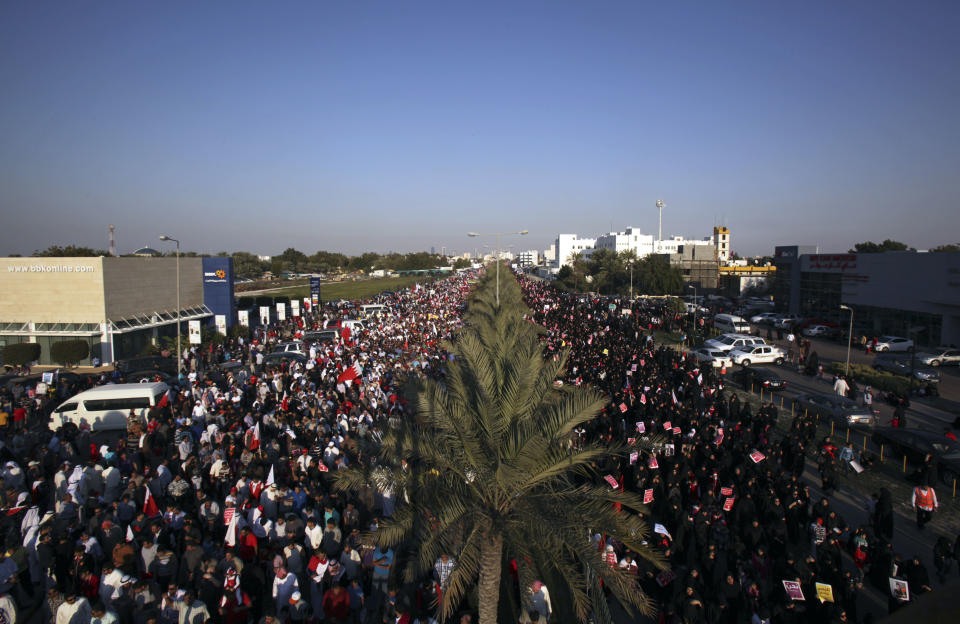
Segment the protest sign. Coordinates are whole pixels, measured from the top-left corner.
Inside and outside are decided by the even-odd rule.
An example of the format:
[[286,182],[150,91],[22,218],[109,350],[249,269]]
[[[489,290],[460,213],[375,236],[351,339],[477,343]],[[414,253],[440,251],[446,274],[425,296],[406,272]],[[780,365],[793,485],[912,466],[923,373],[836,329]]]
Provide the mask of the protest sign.
[[803,594],[801,584],[795,581],[783,580],[782,582],[786,592],[791,599],[795,601],[805,601],[805,598]]

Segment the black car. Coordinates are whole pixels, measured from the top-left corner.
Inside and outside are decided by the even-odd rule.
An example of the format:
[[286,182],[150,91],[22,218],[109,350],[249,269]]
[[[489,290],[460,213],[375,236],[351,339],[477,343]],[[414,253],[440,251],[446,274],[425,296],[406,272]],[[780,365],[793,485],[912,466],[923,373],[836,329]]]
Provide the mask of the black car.
[[781,390],[785,388],[788,383],[779,374],[775,369],[760,367],[743,367],[733,372],[733,378],[739,382],[745,388],[750,388],[754,386],[761,385],[765,388],[772,390]]
[[876,425],[877,411],[859,406],[855,401],[835,394],[824,394],[808,393],[799,395],[794,400],[794,408],[797,414],[819,415],[820,417],[851,428],[866,428],[873,429]]
[[115,365],[116,370],[125,376],[135,372],[146,371],[159,370],[168,374],[173,375],[177,375],[177,358],[157,356],[144,356],[117,361]]
[[175,385],[177,379],[177,375],[172,375],[161,370],[142,370],[129,373],[124,375],[124,380],[128,383],[138,383],[144,381],[150,382],[155,381],[160,381],[170,385]]
[[918,380],[929,383],[938,383],[940,380],[940,371],[935,368],[924,365],[918,360],[914,362],[910,356],[883,355],[883,354],[876,357],[872,365],[874,369],[893,373],[899,375],[910,377],[911,375]]
[[939,476],[947,483],[952,484],[953,480],[960,477],[960,443],[937,433],[915,429],[885,427],[876,429],[873,437],[876,442],[881,443],[893,453],[906,456],[908,460],[914,463],[923,463],[928,454],[936,458]]
[[263,364],[266,367],[280,367],[284,361],[289,363],[296,362],[304,366],[308,360],[307,356],[292,352],[278,352],[269,354],[264,357]]

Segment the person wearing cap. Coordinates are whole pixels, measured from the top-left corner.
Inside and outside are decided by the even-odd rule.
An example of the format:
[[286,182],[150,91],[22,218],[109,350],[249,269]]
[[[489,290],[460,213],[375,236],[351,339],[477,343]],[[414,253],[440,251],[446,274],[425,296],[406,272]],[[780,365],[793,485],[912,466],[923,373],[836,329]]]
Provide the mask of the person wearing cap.
[[288,619],[291,624],[300,624],[309,621],[312,616],[312,608],[308,602],[302,598],[301,591],[293,591],[286,607]]

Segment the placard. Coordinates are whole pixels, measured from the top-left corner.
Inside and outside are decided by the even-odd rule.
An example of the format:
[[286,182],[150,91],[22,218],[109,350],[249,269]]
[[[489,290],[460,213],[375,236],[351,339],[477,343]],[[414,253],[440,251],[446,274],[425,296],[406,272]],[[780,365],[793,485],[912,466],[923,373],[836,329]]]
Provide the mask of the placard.
[[236,511],[236,507],[229,507],[224,509],[224,516],[223,514],[224,521],[224,525],[229,525],[234,516]]
[[675,445],[671,443],[664,445],[664,453],[666,457],[670,457],[674,456],[675,452]]
[[909,586],[907,581],[893,578],[891,577],[889,580],[890,591],[893,598],[899,602],[910,602],[910,597]]
[[619,488],[619,484],[615,478],[611,475],[605,475],[604,479],[613,489],[617,489]]
[[625,404],[627,403],[621,403],[619,407],[621,412],[623,413],[627,412],[628,408],[629,407]]
[[672,429],[672,424],[669,420],[663,424],[664,431],[671,431]]
[[199,320],[190,320],[188,323],[188,328],[189,344],[201,344],[202,341],[201,336],[201,329]]
[[659,466],[655,455],[651,455],[648,461],[648,467],[652,469],[657,469]]
[[750,455],[751,460],[755,463],[759,463],[765,459],[765,455],[755,449]]
[[659,523],[655,523],[655,532],[664,535],[669,539],[672,540],[672,537],[665,527],[665,526]]
[[643,499],[643,503],[646,504],[653,502],[654,498],[654,490],[651,488],[649,488],[644,491]]
[[862,473],[864,470],[863,466],[856,460],[850,460],[850,465],[855,471],[858,474]]
[[639,457],[639,453],[637,452],[632,452],[629,457],[629,461],[630,465],[633,465],[637,463]]
[[54,384],[54,372],[52,371],[42,372],[41,379],[42,383],[50,384]]
[[664,570],[659,573],[656,577],[656,581],[660,587],[664,587],[670,583],[675,579],[675,573],[671,570]]
[[721,495],[726,496],[731,496],[733,493],[733,488],[731,487],[722,487],[720,491]]
[[638,433],[645,433],[645,423],[642,421],[636,422],[636,426]]
[[805,601],[805,599],[800,582],[784,580],[782,582],[786,592],[791,599],[795,601]]
[[680,435],[681,431],[680,427],[676,427],[676,426],[672,428],[672,431],[673,435]]
[[829,602],[834,603],[834,597],[831,585],[817,582],[815,583],[817,595],[821,603]]
[[723,510],[728,512],[731,511],[735,501],[735,497],[730,497],[725,500],[723,506]]

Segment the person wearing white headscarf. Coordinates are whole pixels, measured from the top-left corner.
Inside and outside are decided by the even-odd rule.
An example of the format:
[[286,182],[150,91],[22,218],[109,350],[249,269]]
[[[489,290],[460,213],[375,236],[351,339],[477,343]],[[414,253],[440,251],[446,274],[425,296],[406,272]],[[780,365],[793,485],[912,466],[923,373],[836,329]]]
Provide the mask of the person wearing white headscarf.
[[81,505],[85,504],[87,497],[87,489],[85,477],[81,466],[77,465],[67,479],[67,493],[70,494],[76,504]]

